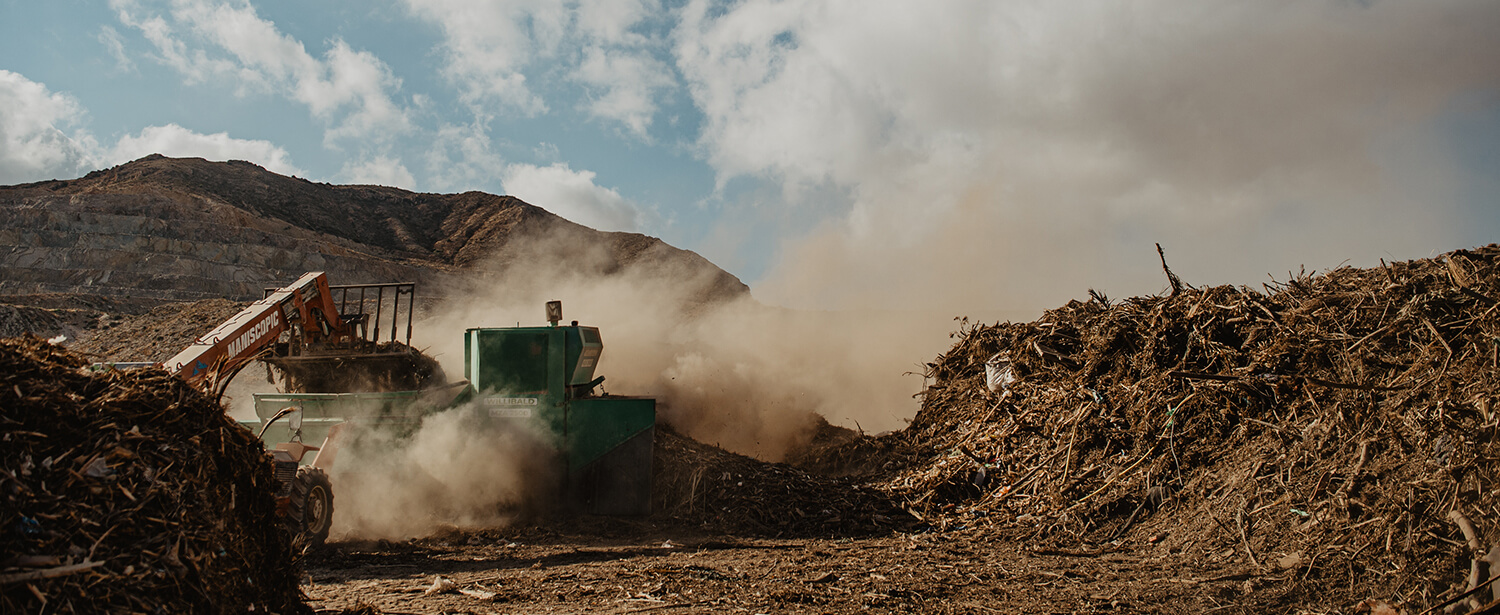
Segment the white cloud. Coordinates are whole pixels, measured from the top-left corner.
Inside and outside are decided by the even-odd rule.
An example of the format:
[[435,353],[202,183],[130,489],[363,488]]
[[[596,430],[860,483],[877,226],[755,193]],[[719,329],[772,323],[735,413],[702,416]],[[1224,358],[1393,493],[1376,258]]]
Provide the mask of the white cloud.
[[285,175],[304,175],[305,173],[290,162],[290,156],[286,150],[268,141],[232,138],[227,133],[201,134],[174,124],[144,128],[138,135],[127,135],[121,138],[106,156],[111,164],[117,164],[137,159],[155,153],[171,157],[198,157],[214,161],[243,160],[255,163],[273,172]]
[[101,27],[98,37],[99,41],[116,61],[116,68],[121,72],[132,72],[136,69],[134,63],[125,53],[123,41],[118,31],[111,27],[106,25]]
[[405,167],[399,158],[388,156],[377,156],[361,161],[346,164],[340,174],[343,180],[351,184],[374,185],[414,189],[415,183],[413,176]]
[[502,180],[507,193],[579,224],[606,231],[634,231],[643,217],[642,209],[634,203],[624,198],[616,190],[594,185],[595,172],[585,170],[573,171],[565,162],[543,167],[527,164],[510,164],[505,169]]
[[95,163],[97,146],[93,138],[80,128],[70,134],[64,131],[80,124],[85,114],[77,101],[67,94],[51,92],[44,84],[32,81],[20,74],[0,69],[0,184],[11,184],[57,178],[62,179],[75,177],[91,170]]
[[412,131],[410,113],[394,101],[389,93],[400,89],[401,83],[384,62],[369,52],[355,50],[342,40],[334,37],[322,59],[310,55],[300,41],[280,31],[273,22],[260,18],[252,5],[242,1],[175,0],[165,15],[152,14],[134,0],[110,0],[123,24],[138,29],[153,44],[162,62],[179,70],[193,83],[214,78],[232,81],[239,90],[275,91],[307,106],[313,115],[329,123],[324,142],[332,147],[343,142],[389,142],[392,137]]
[[[0,70],[0,185],[50,179],[72,179],[103,166],[122,163],[156,153],[173,157],[199,157],[214,161],[247,160],[284,175],[299,175],[304,173],[291,163],[286,150],[268,141],[233,138],[226,133],[201,134],[175,124],[145,127],[138,134],[122,136],[112,147],[104,147],[81,125],[86,114],[79,103],[67,94],[50,92],[44,84],[34,82],[16,73]],[[75,128],[70,135],[63,128]]]
[[327,135],[332,139],[366,140],[380,142],[388,141],[391,137],[409,132],[413,128],[407,111],[395,103],[386,93],[386,89],[399,89],[401,81],[393,76],[387,66],[371,53],[353,50],[340,39],[328,52],[326,63],[328,71],[327,80],[312,79],[309,88],[312,94],[298,97],[312,107],[316,101],[337,101],[340,106],[347,104],[354,108]]
[[406,0],[407,7],[417,16],[437,24],[445,34],[446,75],[463,90],[464,99],[474,106],[493,101],[524,114],[536,114],[547,110],[544,101],[529,88],[525,71],[534,58],[550,56],[563,35],[568,18],[568,6],[557,2],[532,2],[525,0]]
[[658,107],[656,101],[659,94],[674,87],[675,81],[667,65],[643,51],[618,51],[595,47],[584,50],[584,59],[574,74],[574,78],[587,85],[603,91],[592,97],[585,108],[596,117],[618,121],[641,139],[648,138],[647,130]]
[[669,65],[656,56],[666,56],[663,42],[636,31],[645,23],[666,17],[655,0],[575,0],[537,3],[524,0],[405,0],[413,14],[443,29],[444,74],[461,89],[461,99],[476,109],[476,114],[509,113],[531,116],[547,112],[549,106],[531,77],[561,73],[588,89],[589,102],[581,106],[594,117],[620,123],[633,134],[645,139],[660,96],[676,87],[676,79]]
[[426,156],[427,173],[429,188],[440,191],[457,192],[472,190],[498,190],[497,180],[504,164],[502,158],[492,151],[486,122],[477,120],[469,125],[445,124],[441,126]]
[[[1123,4],[1106,0],[1077,3],[964,1],[913,3],[897,0],[747,0],[730,5],[694,0],[685,5],[674,39],[677,64],[705,121],[699,144],[722,181],[749,175],[780,184],[795,208],[801,187],[833,185],[848,191],[845,213],[788,248],[760,295],[800,304],[835,305],[929,301],[971,305],[1052,305],[1091,286],[1122,285],[1133,293],[1155,290],[1150,244],[1162,240],[1192,274],[1248,281],[1290,262],[1333,264],[1361,254],[1422,254],[1452,235],[1454,206],[1438,192],[1419,196],[1398,188],[1384,161],[1414,157],[1374,155],[1377,147],[1406,147],[1387,136],[1420,127],[1466,91],[1500,87],[1500,74],[1489,59],[1500,56],[1500,10],[1484,0],[1449,0],[1426,3],[1244,3],[1161,0]],[[1384,220],[1352,233],[1348,220]],[[1434,176],[1441,170],[1408,169]]]
[[234,71],[233,63],[222,59],[210,59],[203,50],[190,50],[185,42],[179,40],[173,27],[161,15],[141,15],[142,8],[137,0],[110,0],[110,5],[115,11],[122,24],[140,31],[156,50],[158,61],[176,69],[184,75],[189,83],[199,83],[214,75],[231,75]]
[[578,31],[587,39],[610,45],[626,45],[639,46],[649,44],[649,39],[633,29],[639,24],[650,19],[661,10],[660,2],[653,0],[579,0],[575,13]]
[[532,154],[535,159],[546,161],[558,161],[561,157],[561,153],[559,149],[555,144],[547,142],[542,142],[532,149]]

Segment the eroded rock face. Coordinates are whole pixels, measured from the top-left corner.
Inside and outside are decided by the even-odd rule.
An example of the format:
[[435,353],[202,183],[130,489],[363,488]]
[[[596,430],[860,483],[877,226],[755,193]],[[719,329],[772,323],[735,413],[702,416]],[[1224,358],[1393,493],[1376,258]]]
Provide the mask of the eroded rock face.
[[421,261],[259,217],[223,203],[153,194],[89,194],[81,195],[40,195],[0,200],[0,294],[75,293],[149,298],[170,301],[223,297],[243,300],[259,298],[266,286],[293,279],[307,271],[322,270],[341,283],[428,279],[452,267]]
[[76,179],[0,187],[0,297],[46,293],[176,301],[222,298],[249,300],[261,298],[264,287],[281,285],[308,271],[326,271],[334,284],[418,281],[429,296],[450,287],[449,281],[469,270],[496,271],[537,256],[539,247],[563,243],[590,246],[588,251],[541,250],[580,271],[607,275],[636,266],[649,267],[697,284],[706,302],[746,295],[745,284],[696,254],[669,246],[658,239],[632,233],[607,233],[584,227],[514,198],[475,192],[449,195],[425,194],[378,186],[334,186],[278,175],[244,161],[223,163],[153,156]]

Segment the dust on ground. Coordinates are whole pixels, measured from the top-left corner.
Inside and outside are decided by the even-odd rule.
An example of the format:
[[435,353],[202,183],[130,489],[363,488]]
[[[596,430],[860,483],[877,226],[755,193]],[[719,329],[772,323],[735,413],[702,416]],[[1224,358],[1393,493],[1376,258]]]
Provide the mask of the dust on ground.
[[[578,516],[533,521],[507,528],[477,529],[446,528],[424,538],[402,541],[338,540],[308,557],[305,591],[313,608],[330,613],[496,613],[671,612],[960,613],[1101,612],[1126,613],[1204,611],[1250,613],[1284,610],[1298,603],[1303,587],[1290,569],[1257,570],[1240,557],[1206,561],[1149,538],[1127,540],[1101,547],[1064,549],[1041,547],[1011,531],[997,532],[990,526],[956,523],[941,529],[914,519],[889,493],[860,478],[827,476],[785,464],[769,464],[685,438],[666,428],[657,432],[653,516],[643,519]],[[828,442],[848,442],[849,434],[837,433]]]

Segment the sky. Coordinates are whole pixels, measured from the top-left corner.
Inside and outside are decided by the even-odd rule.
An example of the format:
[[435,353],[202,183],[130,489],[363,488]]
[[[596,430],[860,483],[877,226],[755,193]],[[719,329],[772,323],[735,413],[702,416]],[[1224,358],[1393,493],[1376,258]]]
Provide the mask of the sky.
[[0,185],[73,177],[150,154],[248,160],[280,173],[333,183],[374,183],[425,192],[482,191],[513,195],[595,229],[641,232],[698,252],[747,282],[763,303],[818,310],[868,309],[1001,316],[1053,307],[1095,288],[1116,297],[1160,292],[1166,285],[1154,246],[1161,244],[1174,271],[1191,285],[1257,284],[1298,272],[1425,257],[1500,240],[1500,4],[1491,0],[1075,0],[1068,2],[993,0],[558,0],[277,0],[0,0]]

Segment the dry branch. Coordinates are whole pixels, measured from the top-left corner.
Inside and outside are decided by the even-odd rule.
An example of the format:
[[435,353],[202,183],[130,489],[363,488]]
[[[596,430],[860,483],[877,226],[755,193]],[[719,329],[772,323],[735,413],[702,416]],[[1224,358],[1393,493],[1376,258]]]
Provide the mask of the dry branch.
[[56,578],[92,569],[105,564],[101,560],[76,564],[61,566],[28,572],[0,575],[0,585],[44,579]]

